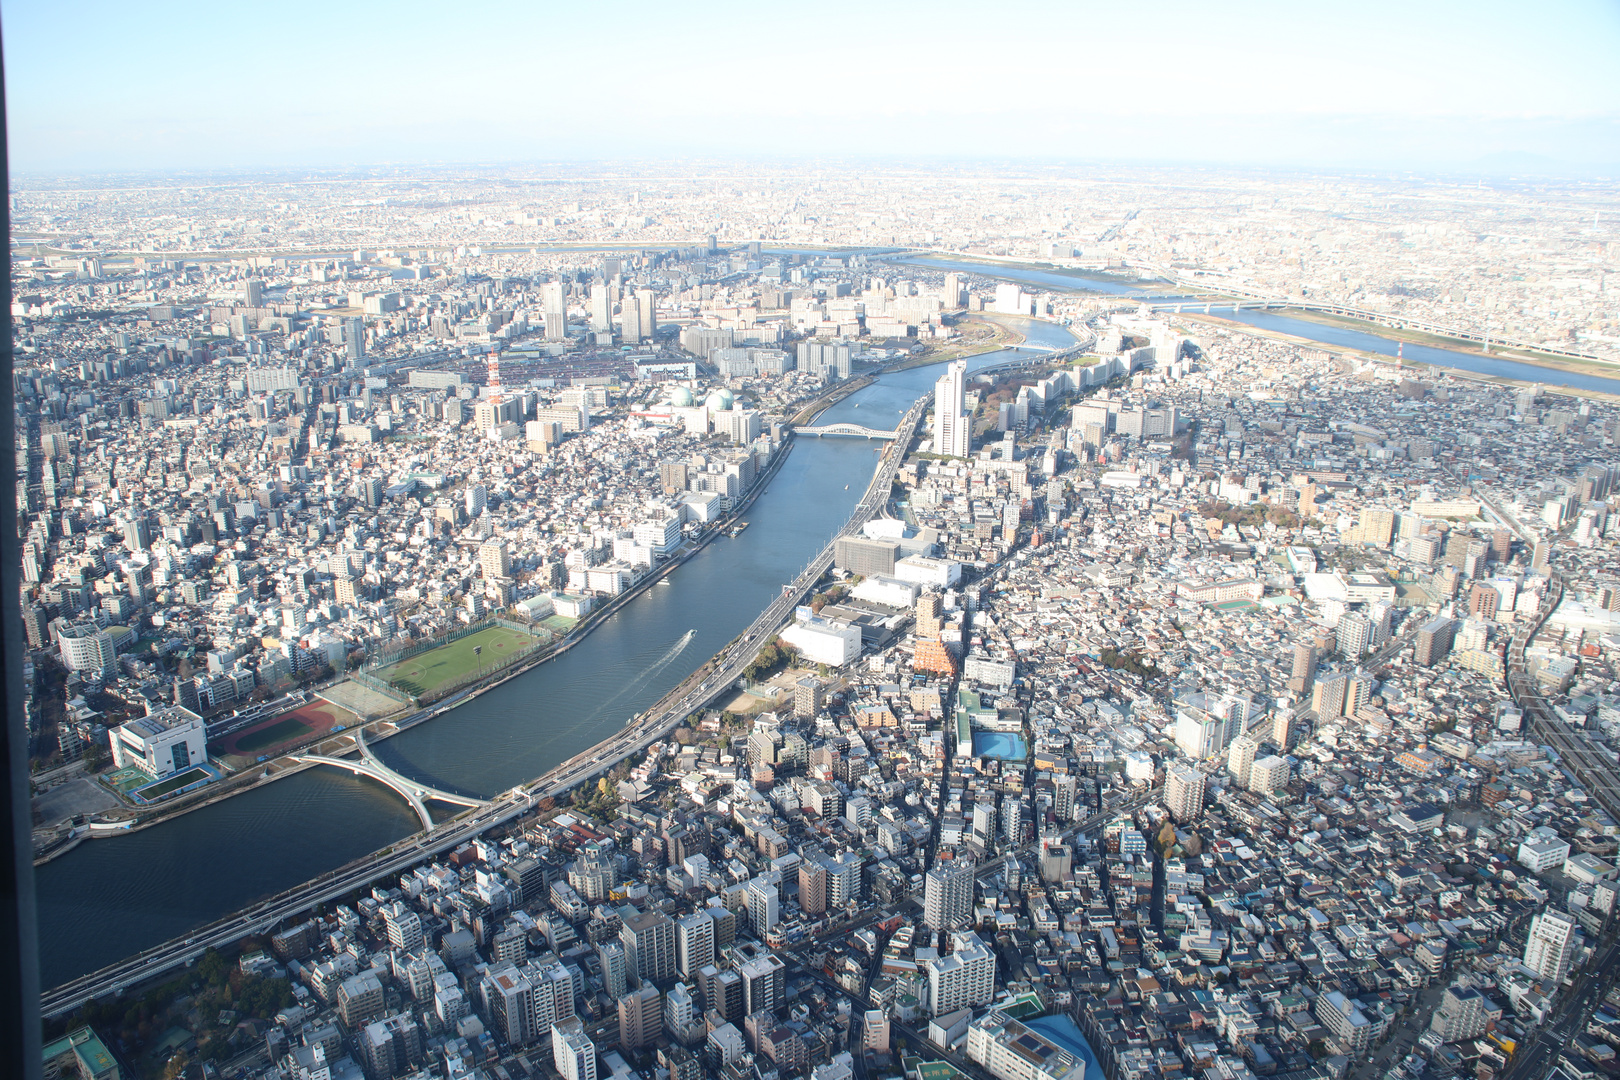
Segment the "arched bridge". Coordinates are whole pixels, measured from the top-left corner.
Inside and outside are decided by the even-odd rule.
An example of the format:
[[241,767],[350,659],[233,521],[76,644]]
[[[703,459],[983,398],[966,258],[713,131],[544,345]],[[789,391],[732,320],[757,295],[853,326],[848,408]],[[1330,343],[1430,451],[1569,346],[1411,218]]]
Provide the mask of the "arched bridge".
[[819,436],[843,436],[885,440],[892,440],[897,436],[893,430],[875,429],[848,423],[835,423],[824,425],[801,426],[794,429],[797,434]]
[[327,765],[347,770],[355,775],[368,777],[389,787],[404,797],[418,815],[425,830],[430,830],[435,826],[425,803],[430,799],[464,807],[481,808],[490,804],[486,801],[438,789],[403,776],[382,763],[364,742],[363,729],[356,727],[353,731],[356,746],[362,756],[358,759],[342,758],[309,754],[292,756],[292,760],[302,763]]

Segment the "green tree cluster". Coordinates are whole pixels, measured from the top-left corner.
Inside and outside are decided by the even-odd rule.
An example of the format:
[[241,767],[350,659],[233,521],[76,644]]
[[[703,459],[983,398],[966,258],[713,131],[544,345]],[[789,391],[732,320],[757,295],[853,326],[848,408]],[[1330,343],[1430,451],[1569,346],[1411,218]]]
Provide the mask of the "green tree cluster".
[[1162,673],[1155,665],[1144,661],[1135,653],[1118,651],[1111,648],[1104,648],[1099,654],[1099,658],[1103,664],[1111,669],[1127,671],[1140,677],[1145,681],[1151,681],[1160,677]]
[[799,651],[779,638],[762,648],[756,657],[744,670],[743,675],[750,681],[756,681],[773,675],[797,660]]

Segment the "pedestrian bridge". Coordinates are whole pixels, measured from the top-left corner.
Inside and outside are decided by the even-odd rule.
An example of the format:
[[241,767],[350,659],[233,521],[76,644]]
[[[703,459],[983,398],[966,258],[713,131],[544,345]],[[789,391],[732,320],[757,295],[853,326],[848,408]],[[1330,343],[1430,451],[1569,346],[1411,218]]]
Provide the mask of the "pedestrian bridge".
[[841,436],[885,440],[892,440],[897,437],[894,430],[875,429],[848,423],[835,423],[826,425],[801,426],[794,428],[795,432],[802,435],[825,436]]
[[294,761],[304,764],[327,765],[346,770],[357,776],[364,776],[384,784],[404,797],[421,820],[424,829],[429,831],[435,826],[425,802],[432,800],[469,808],[481,808],[490,804],[486,801],[438,789],[403,776],[383,764],[364,741],[363,729],[356,727],[352,733],[361,757],[356,759],[309,754],[291,756]]

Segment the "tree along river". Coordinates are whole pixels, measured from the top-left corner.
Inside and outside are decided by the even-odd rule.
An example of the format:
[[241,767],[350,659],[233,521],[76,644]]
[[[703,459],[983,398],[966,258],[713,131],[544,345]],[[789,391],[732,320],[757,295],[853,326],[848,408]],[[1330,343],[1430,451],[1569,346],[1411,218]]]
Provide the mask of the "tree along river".
[[[488,797],[534,777],[613,734],[748,626],[848,518],[874,473],[883,442],[840,438],[802,438],[748,513],[750,527],[736,538],[720,538],[624,608],[566,654],[375,747],[389,767],[442,788]],[[91,841],[37,869],[42,985],[55,986],[160,943],[415,833],[419,823],[403,799],[378,783],[320,766],[132,834]],[[824,420],[891,428],[918,397],[929,391],[942,368],[933,365],[885,375],[822,414]],[[1063,348],[1075,339],[1062,327],[1030,321],[1022,327],[1031,343]],[[1032,354],[1004,351],[971,358],[972,369]]]

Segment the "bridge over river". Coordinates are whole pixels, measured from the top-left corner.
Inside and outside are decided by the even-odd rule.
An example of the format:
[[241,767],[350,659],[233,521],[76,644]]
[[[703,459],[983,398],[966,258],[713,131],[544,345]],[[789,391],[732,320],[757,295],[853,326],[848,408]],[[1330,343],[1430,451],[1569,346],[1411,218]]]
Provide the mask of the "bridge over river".
[[382,763],[364,740],[363,728],[357,728],[352,731],[356,748],[360,754],[359,759],[313,754],[293,755],[291,759],[301,764],[327,765],[378,781],[403,796],[417,814],[425,830],[433,830],[434,824],[426,805],[426,801],[436,801],[469,808],[482,808],[490,805],[487,801],[443,790],[405,777]]

